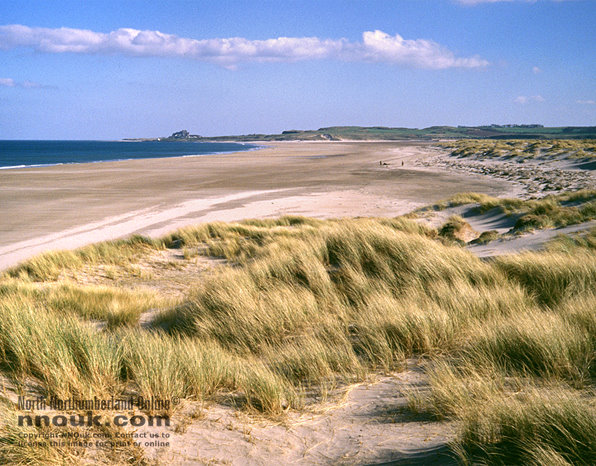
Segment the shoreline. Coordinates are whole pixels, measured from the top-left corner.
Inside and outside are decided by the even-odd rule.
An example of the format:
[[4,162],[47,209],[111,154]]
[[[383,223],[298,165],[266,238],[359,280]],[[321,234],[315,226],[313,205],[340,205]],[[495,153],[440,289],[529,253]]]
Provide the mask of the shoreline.
[[[145,160],[162,159],[184,157],[197,157],[213,155],[219,155],[230,154],[240,152],[248,152],[267,148],[267,145],[248,142],[223,142],[194,142],[191,144],[233,144],[243,146],[249,145],[254,146],[243,150],[230,150],[210,152],[201,154],[180,154],[149,157],[140,157],[94,160],[57,162],[34,164],[23,164],[8,166],[0,166],[0,170],[9,170],[29,168],[38,168],[68,165],[95,164],[99,163],[118,162],[137,160]],[[139,142],[152,142],[150,141],[128,141],[124,140],[120,141],[100,140],[94,141],[80,140],[69,140],[65,141],[57,140],[50,140],[50,142],[116,142],[120,143]],[[28,142],[45,142],[45,140],[24,140]],[[12,141],[19,141],[17,140],[9,140]]]
[[[473,175],[449,173],[439,168],[415,167],[415,161],[429,157],[428,142],[325,142],[291,142],[281,141],[261,149],[229,153],[225,156],[173,157],[74,164],[0,171],[0,203],[5,221],[0,229],[0,271],[48,250],[76,248],[95,242],[140,234],[156,237],[183,226],[211,221],[236,221],[249,218],[277,217],[290,214],[323,218],[365,216],[397,216],[462,191],[477,191],[492,195],[505,195],[513,190],[513,183]],[[380,159],[389,165],[379,166]]]

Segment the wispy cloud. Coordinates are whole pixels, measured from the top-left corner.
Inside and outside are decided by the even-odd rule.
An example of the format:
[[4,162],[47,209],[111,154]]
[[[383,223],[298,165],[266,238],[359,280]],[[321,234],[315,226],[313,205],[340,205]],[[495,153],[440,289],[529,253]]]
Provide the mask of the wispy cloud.
[[36,51],[50,53],[115,54],[148,57],[177,57],[212,62],[228,67],[233,67],[242,62],[289,62],[307,60],[333,59],[346,61],[377,62],[432,69],[461,68],[475,68],[488,66],[488,61],[477,56],[467,57],[458,57],[447,48],[431,40],[423,39],[405,39],[397,34],[392,36],[380,30],[363,32],[361,42],[352,42],[345,39],[322,39],[315,37],[281,37],[262,40],[251,40],[239,37],[195,40],[157,31],[123,28],[106,33],[70,28],[33,28],[21,25],[0,26],[0,49],[23,47],[31,48]]
[[32,88],[52,88],[52,86],[43,85],[35,82],[29,81],[18,82],[11,78],[0,78],[0,87],[23,88],[31,89]]
[[589,100],[577,100],[576,103],[584,105],[596,105],[596,101],[591,99]]
[[543,102],[546,100],[540,95],[536,95],[532,96],[519,96],[514,99],[514,102],[522,104],[526,104],[532,102]]

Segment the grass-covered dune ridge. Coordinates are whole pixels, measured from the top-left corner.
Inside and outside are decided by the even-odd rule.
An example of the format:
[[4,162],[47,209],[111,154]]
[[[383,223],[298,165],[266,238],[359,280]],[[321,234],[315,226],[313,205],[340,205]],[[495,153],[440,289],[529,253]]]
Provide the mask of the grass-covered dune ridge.
[[561,139],[499,140],[468,140],[462,139],[450,142],[440,143],[439,146],[449,149],[452,155],[458,157],[503,158],[556,158],[589,159],[596,157],[596,142],[592,139],[581,139],[577,140]]
[[573,192],[567,192],[555,195],[550,195],[536,199],[499,198],[480,193],[460,193],[446,200],[418,210],[422,214],[462,206],[470,206],[469,214],[480,215],[490,213],[494,215],[501,214],[516,220],[509,232],[513,234],[521,234],[535,229],[556,228],[587,222],[596,219],[596,190],[581,190]]
[[[594,389],[596,333],[596,256],[583,243],[571,241],[552,251],[514,255],[484,262],[458,246],[437,242],[438,232],[406,218],[321,220],[285,216],[276,220],[256,220],[230,224],[214,223],[186,228],[158,240],[136,238],[41,256],[5,273],[0,282],[0,365],[2,372],[26,388],[34,379],[44,393],[62,395],[118,394],[131,391],[149,397],[225,401],[273,416],[312,402],[310,395],[339,382],[362,380],[372,372],[400,370],[406,358],[415,355],[426,359],[432,387],[430,396],[412,403],[412,408],[459,421],[461,428],[453,449],[463,461],[544,463],[546,457],[561,464],[587,462],[596,455]],[[188,291],[175,301],[154,290],[138,291],[121,285],[116,277],[158,273],[139,269],[145,257],[167,250],[177,250],[182,264],[209,255],[227,260],[207,276],[187,274]],[[107,264],[114,268],[113,285],[95,285],[79,280]],[[0,459],[8,452],[8,429],[0,435]],[[138,325],[141,315],[160,310],[149,325]]]

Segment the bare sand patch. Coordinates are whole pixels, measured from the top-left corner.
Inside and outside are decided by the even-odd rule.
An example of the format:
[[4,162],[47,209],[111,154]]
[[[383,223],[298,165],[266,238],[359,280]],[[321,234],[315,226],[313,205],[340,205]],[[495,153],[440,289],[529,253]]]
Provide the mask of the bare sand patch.
[[[100,265],[86,265],[75,271],[69,270],[62,272],[57,281],[67,281],[82,285],[93,285],[114,286],[127,289],[145,289],[158,292],[162,296],[175,299],[184,297],[190,288],[207,275],[216,272],[219,265],[226,264],[225,260],[197,254],[192,257],[185,257],[184,251],[179,249],[165,249],[163,250],[155,250],[124,266],[99,264]],[[147,323],[147,315],[142,320]]]

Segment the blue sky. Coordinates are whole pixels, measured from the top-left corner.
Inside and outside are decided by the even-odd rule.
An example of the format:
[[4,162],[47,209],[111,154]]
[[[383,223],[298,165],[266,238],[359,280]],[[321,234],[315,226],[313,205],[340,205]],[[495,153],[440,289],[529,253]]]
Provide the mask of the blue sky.
[[211,135],[278,132],[287,129],[311,129],[333,125],[373,125],[419,127],[435,125],[475,125],[495,123],[540,123],[546,125],[596,125],[596,0],[433,0],[167,1],[0,1],[0,139],[110,139],[159,136],[184,128],[196,134]]

